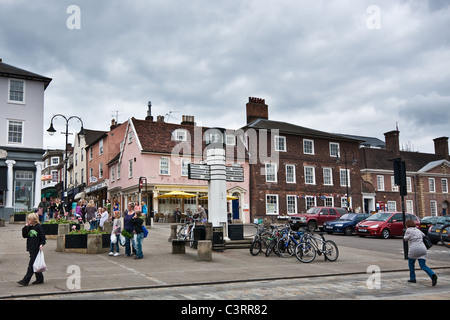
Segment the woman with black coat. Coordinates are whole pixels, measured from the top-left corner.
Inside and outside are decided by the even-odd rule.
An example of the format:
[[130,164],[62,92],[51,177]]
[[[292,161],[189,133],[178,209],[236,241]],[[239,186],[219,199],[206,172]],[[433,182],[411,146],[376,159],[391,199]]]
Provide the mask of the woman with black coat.
[[27,286],[32,278],[34,273],[36,277],[36,281],[31,284],[40,284],[44,282],[43,272],[35,273],[33,267],[34,262],[40,250],[42,249],[46,242],[45,234],[42,227],[39,223],[39,217],[37,213],[32,213],[28,215],[26,224],[22,230],[22,236],[27,239],[26,246],[27,251],[29,252],[30,258],[28,267],[27,272],[23,279],[17,282],[23,286]]

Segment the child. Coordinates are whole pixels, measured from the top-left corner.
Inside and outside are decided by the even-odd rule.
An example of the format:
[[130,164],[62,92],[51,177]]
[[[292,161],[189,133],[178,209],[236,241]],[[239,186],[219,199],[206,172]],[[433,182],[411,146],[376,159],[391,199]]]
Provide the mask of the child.
[[[115,218],[113,222],[112,239],[115,235],[116,239],[115,243],[111,241],[110,251],[109,255],[112,256],[119,256],[119,249],[120,235],[123,229],[123,221],[121,217],[120,216],[120,212],[115,210],[114,214],[114,218]],[[114,244],[116,247],[116,251],[114,254]]]
[[135,259],[143,259],[142,244],[144,238],[144,234],[142,228],[143,220],[141,217],[141,213],[140,211],[136,211],[134,215],[130,221],[130,224],[134,226],[133,234],[134,233],[135,234],[134,241],[134,246],[136,250],[136,255]]

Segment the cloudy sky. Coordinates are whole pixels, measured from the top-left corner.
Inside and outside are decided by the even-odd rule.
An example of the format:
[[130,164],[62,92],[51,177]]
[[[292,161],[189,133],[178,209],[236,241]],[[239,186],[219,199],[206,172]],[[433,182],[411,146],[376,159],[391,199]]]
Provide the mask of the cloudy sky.
[[[0,0],[0,57],[6,63],[53,78],[45,94],[45,129],[49,126],[52,115],[60,113],[82,117],[85,127],[90,129],[107,130],[112,118],[118,116],[120,123],[132,117],[143,119],[146,115],[148,100],[153,102],[153,116],[164,115],[168,121],[178,123],[183,115],[193,115],[198,124],[238,129],[245,124],[245,105],[249,97],[263,97],[269,106],[269,118],[329,132],[371,136],[384,140],[384,132],[395,130],[397,122],[402,144],[417,151],[434,153],[433,137],[450,136],[450,0],[232,0],[94,0]],[[45,135],[44,148],[63,148],[63,137]],[[70,124],[71,131],[79,131],[79,124],[75,120]],[[64,123],[60,120],[54,124],[63,130]]]

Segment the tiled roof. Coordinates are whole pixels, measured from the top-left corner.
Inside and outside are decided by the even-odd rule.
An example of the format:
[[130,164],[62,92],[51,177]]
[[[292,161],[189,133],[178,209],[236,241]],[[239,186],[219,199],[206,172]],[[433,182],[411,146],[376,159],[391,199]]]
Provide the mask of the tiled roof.
[[5,63],[0,60],[0,76],[11,77],[23,79],[28,80],[40,81],[44,82],[45,86],[45,90],[52,80],[52,79],[41,75],[24,70],[10,65]]

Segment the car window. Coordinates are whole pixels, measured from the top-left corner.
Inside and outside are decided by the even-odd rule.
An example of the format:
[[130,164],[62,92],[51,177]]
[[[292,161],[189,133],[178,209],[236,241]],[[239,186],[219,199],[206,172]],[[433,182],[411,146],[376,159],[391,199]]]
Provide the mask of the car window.
[[347,213],[347,210],[346,210],[342,208],[336,208],[335,210],[341,215],[343,215]]
[[406,215],[406,220],[412,220],[416,222],[418,221],[418,220],[415,215],[409,214]]
[[320,214],[323,215],[328,215],[328,209],[324,208],[322,210],[321,208]]
[[329,210],[329,214],[332,215],[337,215],[337,211],[336,213],[335,209],[331,208]]
[[402,222],[403,220],[402,213],[397,213],[396,215],[395,213],[389,221],[390,222],[394,222],[395,219],[398,222]]

